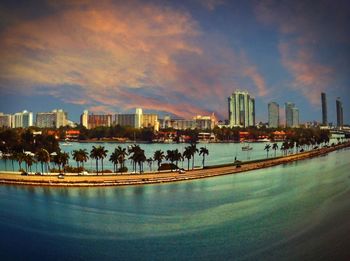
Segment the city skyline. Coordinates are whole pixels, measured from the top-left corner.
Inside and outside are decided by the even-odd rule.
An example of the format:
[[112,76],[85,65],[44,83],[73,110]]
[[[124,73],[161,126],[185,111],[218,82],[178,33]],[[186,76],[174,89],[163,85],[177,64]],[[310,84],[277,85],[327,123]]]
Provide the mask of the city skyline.
[[76,2],[63,1],[58,4],[51,1],[36,1],[29,4],[25,1],[2,1],[0,8],[2,19],[0,26],[0,91],[3,98],[0,107],[0,112],[9,113],[21,111],[27,108],[34,112],[50,111],[58,106],[69,113],[74,121],[79,121],[79,117],[84,108],[97,113],[119,112],[128,113],[139,106],[152,113],[176,115],[183,118],[198,114],[207,115],[213,112],[221,119],[227,119],[227,97],[236,89],[247,90],[256,100],[256,122],[267,122],[267,104],[272,101],[282,104],[288,101],[295,103],[300,111],[300,122],[322,121],[320,92],[327,93],[328,121],[336,125],[336,98],[341,97],[344,114],[343,123],[350,124],[350,106],[348,62],[350,37],[347,33],[349,10],[348,3],[325,1],[320,3],[311,1],[307,3],[292,1],[281,4],[277,1],[238,1],[234,3],[227,1],[134,1],[126,3],[120,1]]

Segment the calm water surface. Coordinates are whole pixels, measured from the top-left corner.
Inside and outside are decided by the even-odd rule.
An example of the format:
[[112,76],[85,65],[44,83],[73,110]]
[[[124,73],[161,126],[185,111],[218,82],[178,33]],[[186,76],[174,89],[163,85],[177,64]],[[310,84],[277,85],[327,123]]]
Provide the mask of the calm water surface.
[[155,185],[102,188],[49,188],[13,186],[0,186],[0,246],[1,260],[63,260],[105,259],[110,260],[283,260],[350,260],[350,149],[345,149],[322,157],[297,162],[286,165],[234,175],[184,182]]

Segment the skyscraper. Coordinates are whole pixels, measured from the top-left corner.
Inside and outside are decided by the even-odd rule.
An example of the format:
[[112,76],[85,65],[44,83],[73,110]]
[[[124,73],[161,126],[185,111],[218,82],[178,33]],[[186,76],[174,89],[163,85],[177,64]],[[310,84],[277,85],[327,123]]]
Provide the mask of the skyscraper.
[[295,127],[299,127],[299,109],[295,107],[293,107],[292,110],[292,127],[297,128]]
[[235,126],[246,127],[255,125],[255,100],[251,97],[247,91],[242,91],[236,90],[228,99],[228,109],[229,123],[231,127]]
[[299,125],[299,112],[298,108],[296,108],[294,103],[288,102],[286,103],[285,104],[285,114],[286,122],[285,126],[288,127],[298,127]]
[[339,96],[336,101],[336,105],[337,121],[337,127],[342,127],[343,125],[343,110],[342,101],[341,103]]
[[279,125],[279,107],[278,103],[274,102],[270,102],[268,105],[268,124],[270,128],[277,128]]
[[322,92],[321,94],[322,110],[322,123],[323,125],[327,125],[328,124],[327,117],[327,107],[326,94]]

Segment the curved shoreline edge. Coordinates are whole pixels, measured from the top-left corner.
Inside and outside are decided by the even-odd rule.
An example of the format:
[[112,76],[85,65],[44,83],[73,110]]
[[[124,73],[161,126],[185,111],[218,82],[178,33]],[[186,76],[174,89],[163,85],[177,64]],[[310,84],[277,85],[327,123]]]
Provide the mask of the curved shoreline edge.
[[188,171],[184,174],[180,174],[176,172],[158,172],[139,174],[133,174],[89,176],[66,175],[64,179],[58,179],[57,174],[53,175],[35,176],[21,176],[19,172],[0,172],[0,184],[39,186],[68,187],[92,187],[136,185],[155,184],[182,181],[234,174],[285,164],[296,161],[322,156],[334,151],[350,147],[350,142],[327,148],[322,148],[315,150],[273,158],[264,159],[246,162],[242,162],[240,168],[238,168],[232,163],[192,170]]

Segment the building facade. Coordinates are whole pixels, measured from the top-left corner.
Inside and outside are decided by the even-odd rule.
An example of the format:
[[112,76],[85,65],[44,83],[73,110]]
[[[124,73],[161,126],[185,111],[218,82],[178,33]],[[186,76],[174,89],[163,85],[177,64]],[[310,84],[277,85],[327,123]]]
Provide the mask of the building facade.
[[279,104],[275,102],[270,102],[268,105],[268,124],[270,128],[278,128],[280,124],[279,111]]
[[11,118],[11,127],[14,128],[27,128],[31,126],[33,126],[33,113],[25,110],[24,111],[13,114]]
[[228,98],[228,108],[229,124],[231,127],[238,126],[242,127],[255,126],[255,99],[249,95],[249,93],[245,91],[241,91],[237,90]]
[[112,115],[110,114],[103,114],[99,115],[91,114],[92,115],[88,115],[88,129],[93,129],[97,127],[110,127],[112,124]]
[[326,94],[322,92],[321,95],[322,111],[322,124],[324,125],[328,125],[327,114],[327,105]]
[[337,127],[340,128],[343,126],[343,108],[342,103],[339,97],[338,97],[336,101],[336,106],[337,122]]
[[66,112],[61,109],[57,110],[53,110],[52,112],[45,112],[37,113],[36,118],[36,126],[40,128],[58,128],[64,126],[66,126],[68,122],[67,112]]
[[84,110],[80,117],[80,124],[86,128],[88,129],[88,118],[89,114],[88,110]]
[[9,114],[0,113],[0,127],[9,128],[11,128],[11,117],[13,117]]

